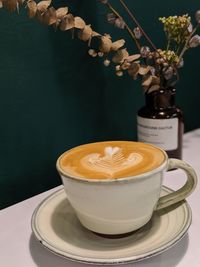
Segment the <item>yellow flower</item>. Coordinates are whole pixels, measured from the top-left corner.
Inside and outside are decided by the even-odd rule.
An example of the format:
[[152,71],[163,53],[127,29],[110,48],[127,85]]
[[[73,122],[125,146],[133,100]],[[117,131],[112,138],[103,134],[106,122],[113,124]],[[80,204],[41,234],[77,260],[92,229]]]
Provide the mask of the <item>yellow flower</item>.
[[176,16],[162,17],[158,19],[163,23],[164,27],[164,31],[165,31],[168,37],[168,39],[173,40],[177,43],[179,44],[184,43],[187,39],[190,33],[191,23],[191,17],[187,14],[180,16]]

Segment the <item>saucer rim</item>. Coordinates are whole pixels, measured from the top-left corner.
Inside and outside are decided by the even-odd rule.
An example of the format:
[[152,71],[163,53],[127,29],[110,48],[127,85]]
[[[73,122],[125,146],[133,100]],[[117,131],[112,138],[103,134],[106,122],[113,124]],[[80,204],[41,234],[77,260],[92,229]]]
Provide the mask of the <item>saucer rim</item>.
[[[58,249],[46,241],[39,232],[35,223],[37,216],[38,211],[40,210],[41,206],[53,197],[60,194],[64,191],[64,188],[60,188],[43,199],[38,205],[35,209],[32,215],[31,220],[31,228],[34,235],[37,241],[49,251],[54,254],[65,259],[75,262],[97,265],[108,265],[127,264],[141,261],[152,257],[160,254],[166,251],[170,248],[175,245],[186,235],[189,228],[192,222],[192,211],[190,206],[186,200],[182,200],[180,203],[182,204],[178,208],[185,205],[186,216],[186,220],[180,233],[165,244],[153,250],[139,255],[126,257],[122,258],[98,259],[94,258],[80,256]],[[162,190],[168,193],[175,191],[170,188],[166,186],[162,186]],[[66,197],[67,199],[67,194]]]

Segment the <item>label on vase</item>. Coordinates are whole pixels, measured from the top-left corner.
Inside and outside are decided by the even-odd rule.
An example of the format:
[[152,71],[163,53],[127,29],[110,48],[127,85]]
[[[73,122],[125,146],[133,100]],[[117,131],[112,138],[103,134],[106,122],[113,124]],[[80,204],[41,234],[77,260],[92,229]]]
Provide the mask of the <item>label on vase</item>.
[[153,119],[145,118],[138,116],[137,119],[137,129],[138,141],[152,144],[153,145],[157,146],[165,150],[173,150],[177,149],[178,145],[178,118],[166,119]]

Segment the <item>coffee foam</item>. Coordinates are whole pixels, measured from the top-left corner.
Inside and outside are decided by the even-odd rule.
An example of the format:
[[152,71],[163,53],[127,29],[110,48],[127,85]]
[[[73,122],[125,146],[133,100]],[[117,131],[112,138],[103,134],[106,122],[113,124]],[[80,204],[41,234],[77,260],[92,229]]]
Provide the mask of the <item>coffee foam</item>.
[[150,171],[159,166],[164,162],[165,156],[163,152],[159,149],[147,144],[137,142],[125,141],[111,141],[109,142],[101,142],[88,144],[76,147],[66,152],[60,157],[59,164],[62,171],[68,175],[82,178],[95,179],[108,179],[128,177],[133,175],[137,175],[145,172]]

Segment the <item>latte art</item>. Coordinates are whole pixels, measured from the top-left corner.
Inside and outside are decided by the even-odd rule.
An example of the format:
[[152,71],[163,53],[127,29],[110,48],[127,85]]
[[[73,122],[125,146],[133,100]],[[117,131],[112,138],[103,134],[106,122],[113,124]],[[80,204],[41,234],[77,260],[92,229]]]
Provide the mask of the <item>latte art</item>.
[[108,146],[110,147],[105,147],[103,156],[100,155],[102,154],[96,153],[90,154],[82,158],[81,162],[84,167],[92,171],[98,171],[106,174],[110,176],[111,178],[115,176],[116,173],[120,171],[125,170],[138,164],[142,161],[143,157],[140,154],[136,153],[132,153],[127,157],[123,156],[122,148],[116,147],[112,147]]
[[59,159],[59,165],[63,173],[70,176],[89,179],[112,179],[123,178],[140,174],[150,171],[161,165],[165,161],[165,157],[164,153],[160,149],[150,145],[138,142],[124,141],[108,141],[106,142],[101,142],[88,144],[79,146],[72,149],[64,153]]

